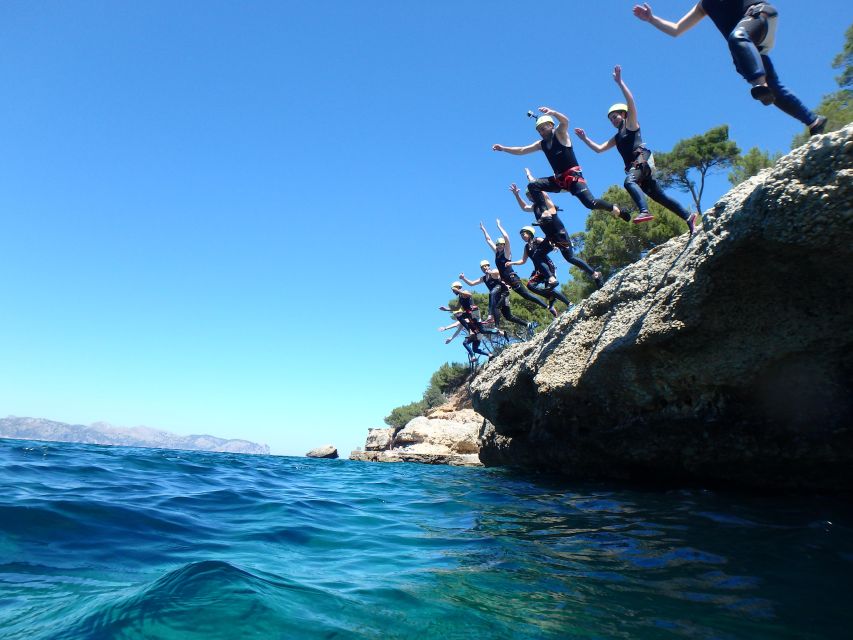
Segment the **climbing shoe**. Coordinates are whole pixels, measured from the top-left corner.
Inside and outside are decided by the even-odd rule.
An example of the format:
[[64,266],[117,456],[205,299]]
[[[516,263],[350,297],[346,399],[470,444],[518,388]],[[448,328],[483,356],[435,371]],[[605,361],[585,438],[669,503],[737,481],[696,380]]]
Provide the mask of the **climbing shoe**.
[[753,98],[760,101],[763,105],[767,106],[773,104],[775,100],[775,98],[770,88],[765,85],[759,85],[751,87],[751,94]]
[[654,216],[648,211],[641,211],[633,220],[634,223],[637,224],[650,221],[654,219]]
[[690,215],[686,221],[689,229],[689,233],[692,235],[695,230],[695,223],[698,217],[698,213],[694,213],[690,214]]
[[595,283],[596,287],[596,289],[600,289],[603,285],[603,278],[601,273],[596,271],[593,275],[593,279]]
[[810,126],[809,129],[810,135],[814,135],[823,134],[824,130],[827,123],[827,118],[824,116],[818,116],[814,125]]

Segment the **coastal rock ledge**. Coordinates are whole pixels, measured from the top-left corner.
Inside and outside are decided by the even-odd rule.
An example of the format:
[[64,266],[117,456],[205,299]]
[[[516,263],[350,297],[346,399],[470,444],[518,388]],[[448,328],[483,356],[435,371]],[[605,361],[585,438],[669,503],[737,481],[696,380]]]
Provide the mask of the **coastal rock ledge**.
[[756,176],[733,189],[704,215],[703,227],[692,237],[676,237],[612,277],[607,284],[531,341],[507,349],[479,373],[472,384],[473,408],[487,419],[480,433],[480,459],[487,465],[506,465],[558,472],[574,478],[845,492],[853,490],[853,297],[853,124],[840,131],[814,138]]
[[458,466],[483,466],[478,457],[479,450],[478,435],[484,419],[469,408],[439,407],[428,415],[412,419],[402,429],[386,428],[369,430],[364,451],[353,451],[349,459],[373,462],[412,462]]

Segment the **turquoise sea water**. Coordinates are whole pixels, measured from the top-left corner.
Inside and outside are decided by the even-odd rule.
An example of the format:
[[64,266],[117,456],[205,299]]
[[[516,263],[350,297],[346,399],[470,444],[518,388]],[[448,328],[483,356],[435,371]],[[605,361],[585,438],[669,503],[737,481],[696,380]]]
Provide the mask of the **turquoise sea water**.
[[635,638],[754,639],[850,637],[853,616],[849,610],[853,570],[853,522],[849,505],[839,499],[725,494],[700,490],[656,491],[580,484],[491,470],[136,449],[0,440],[0,637],[36,639],[177,638]]

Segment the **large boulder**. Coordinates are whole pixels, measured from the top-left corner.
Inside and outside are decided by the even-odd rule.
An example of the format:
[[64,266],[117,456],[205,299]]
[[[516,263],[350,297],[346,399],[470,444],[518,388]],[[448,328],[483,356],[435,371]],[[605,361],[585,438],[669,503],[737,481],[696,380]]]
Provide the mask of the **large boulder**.
[[394,439],[394,435],[397,429],[391,428],[369,428],[365,446],[365,451],[383,451],[390,448]]
[[816,138],[733,190],[707,212],[696,235],[676,237],[612,277],[605,287],[563,316],[532,341],[507,349],[479,373],[472,385],[473,407],[488,420],[481,433],[480,459],[488,465],[509,465],[561,472],[573,477],[711,483],[758,487],[853,490],[853,346],[853,125],[841,131]]
[[426,453],[431,451],[467,454],[475,454],[479,452],[478,433],[483,419],[472,410],[463,410],[454,415],[450,419],[442,418],[417,417],[410,421],[403,429],[399,431],[394,439],[394,447],[405,447],[414,452],[422,451]]

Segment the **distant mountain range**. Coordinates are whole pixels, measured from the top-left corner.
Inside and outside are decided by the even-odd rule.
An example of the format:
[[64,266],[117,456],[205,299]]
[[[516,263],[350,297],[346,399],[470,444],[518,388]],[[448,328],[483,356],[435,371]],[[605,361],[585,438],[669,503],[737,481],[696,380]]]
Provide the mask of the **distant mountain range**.
[[21,439],[137,447],[256,454],[270,454],[269,446],[238,439],[224,439],[206,435],[196,435],[182,436],[145,427],[123,428],[101,422],[90,425],[74,425],[44,419],[9,416],[5,418],[0,418],[0,438]]

